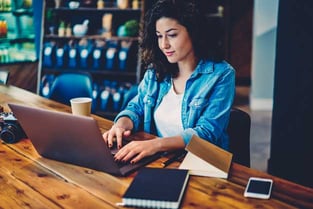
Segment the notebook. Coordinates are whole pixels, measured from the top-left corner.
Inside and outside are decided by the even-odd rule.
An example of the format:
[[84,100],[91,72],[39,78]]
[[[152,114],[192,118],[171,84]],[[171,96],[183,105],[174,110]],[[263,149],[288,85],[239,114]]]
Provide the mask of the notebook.
[[96,120],[91,117],[78,116],[67,113],[54,111],[26,106],[18,104],[8,104],[11,110],[26,133],[38,153],[43,157],[84,167],[112,174],[118,176],[126,176],[160,157],[161,153],[158,153],[152,156],[146,157],[136,164],[124,163],[117,163],[113,157],[112,150],[108,147],[104,141]]
[[140,169],[130,185],[122,197],[122,201],[121,205],[128,207],[159,208],[165,208],[176,209],[180,206],[184,192],[187,186],[189,178],[189,170],[176,169],[156,168],[145,167]]
[[178,168],[190,170],[191,175],[203,176],[212,177],[223,178],[227,179],[231,165],[232,161],[233,154],[205,140],[195,135],[193,135],[190,141],[187,145],[185,149],[188,151],[184,159]]

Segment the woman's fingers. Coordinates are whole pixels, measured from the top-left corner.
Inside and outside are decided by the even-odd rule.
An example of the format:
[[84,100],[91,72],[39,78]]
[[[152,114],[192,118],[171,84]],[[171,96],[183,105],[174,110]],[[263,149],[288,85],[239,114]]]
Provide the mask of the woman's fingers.
[[102,135],[105,142],[108,143],[108,132],[110,131],[107,131],[102,134],[104,135]]
[[123,137],[127,137],[130,136],[131,132],[131,130],[125,130],[123,134],[125,136]]
[[150,141],[133,141],[129,143],[123,147],[116,153],[114,157],[116,161],[120,161],[125,162],[130,161],[131,163],[135,163],[137,162],[146,156],[155,154],[153,143],[153,140],[148,140]]
[[122,146],[123,137],[126,137],[130,135],[131,133],[131,131],[130,130],[126,130],[122,128],[117,127],[113,127],[108,131],[107,131],[104,133],[103,134],[104,141],[108,144],[109,147],[112,147],[114,142],[116,141],[117,143],[118,148],[120,149]]

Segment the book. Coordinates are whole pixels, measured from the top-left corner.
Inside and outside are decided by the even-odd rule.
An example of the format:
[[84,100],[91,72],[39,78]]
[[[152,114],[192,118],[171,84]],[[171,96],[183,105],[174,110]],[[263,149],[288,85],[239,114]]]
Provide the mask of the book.
[[205,176],[209,177],[228,178],[228,175],[232,160],[233,154],[195,135],[194,135],[191,140],[188,144],[185,149],[188,151],[184,159],[180,165],[178,169],[186,169],[190,170],[190,175]]
[[129,207],[158,208],[162,208],[175,209],[179,208],[185,189],[188,183],[189,177],[189,171],[182,169],[153,168],[145,167],[140,169],[130,185],[124,194],[122,198],[122,205]]

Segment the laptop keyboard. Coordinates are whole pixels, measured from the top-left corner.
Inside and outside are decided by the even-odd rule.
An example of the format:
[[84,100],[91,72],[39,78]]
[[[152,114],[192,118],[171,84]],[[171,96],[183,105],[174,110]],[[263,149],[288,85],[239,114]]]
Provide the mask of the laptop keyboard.
[[[111,154],[114,156],[118,151],[117,144],[118,143],[114,142],[112,147],[110,148],[111,152]],[[123,139],[122,142],[122,146],[126,145],[126,144],[130,142],[128,141]]]
[[[118,143],[114,142],[112,147],[110,148],[112,156],[114,157],[114,156],[118,151],[117,144]],[[118,167],[122,167],[126,165],[129,165],[130,163],[130,161],[124,162],[120,161],[116,161],[116,162],[118,166]],[[122,146],[126,145],[126,144],[130,142],[126,140],[123,140],[122,142]]]
[[[114,157],[114,156],[118,151],[117,144],[116,142],[112,144],[114,145],[110,148],[112,156]],[[116,161],[116,165],[117,164],[119,168],[123,167],[127,165],[131,165],[130,161],[124,162],[120,161]],[[123,139],[122,144],[123,146],[127,144],[128,143],[130,142],[128,141]],[[144,158],[145,159],[140,160],[143,161],[148,160]]]
[[117,163],[118,167],[122,167],[126,165],[129,165],[130,163],[130,161],[125,162],[119,161],[115,162]]

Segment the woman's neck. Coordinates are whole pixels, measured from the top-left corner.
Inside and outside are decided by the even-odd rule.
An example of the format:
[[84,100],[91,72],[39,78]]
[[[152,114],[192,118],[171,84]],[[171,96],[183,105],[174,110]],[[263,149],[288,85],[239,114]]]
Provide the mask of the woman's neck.
[[195,57],[192,59],[190,59],[183,62],[179,62],[178,64],[178,68],[179,70],[177,78],[180,78],[178,77],[185,79],[183,78],[188,79],[195,69],[198,63],[198,59]]

